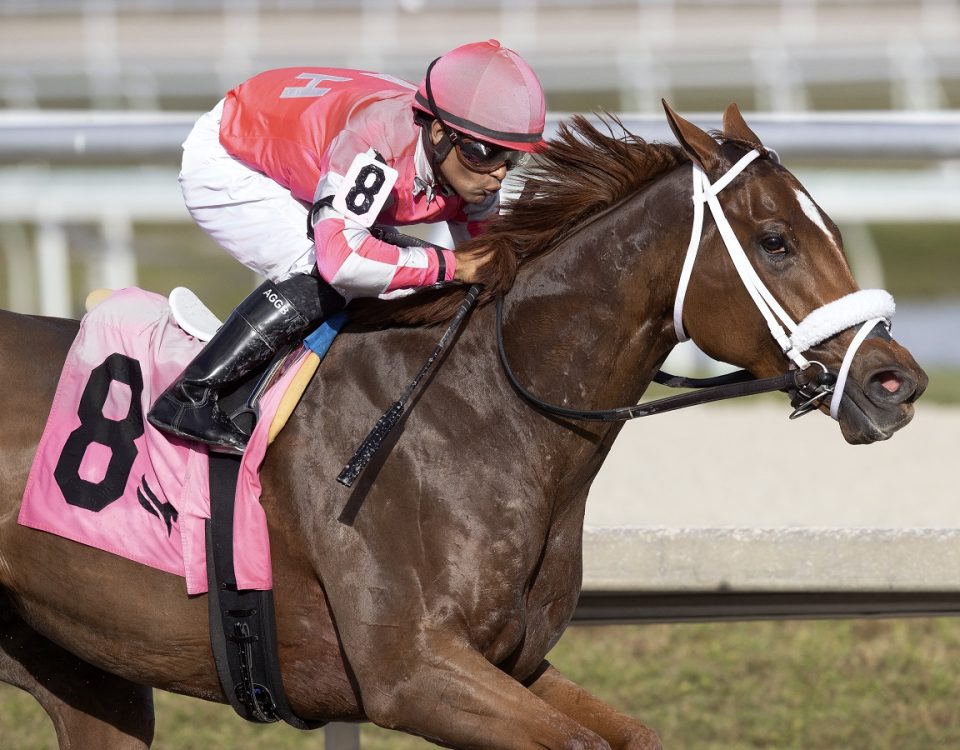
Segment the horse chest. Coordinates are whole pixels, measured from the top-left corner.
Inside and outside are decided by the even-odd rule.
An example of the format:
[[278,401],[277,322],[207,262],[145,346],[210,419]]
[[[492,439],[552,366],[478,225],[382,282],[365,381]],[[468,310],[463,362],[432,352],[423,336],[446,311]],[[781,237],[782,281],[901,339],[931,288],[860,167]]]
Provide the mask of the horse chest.
[[558,638],[566,622],[541,609],[536,610],[522,609],[502,618],[497,624],[496,632],[480,649],[488,661],[503,668],[521,678],[537,667]]
[[[510,664],[509,671],[521,678],[537,667],[561,636],[575,608],[580,589],[579,566],[567,564],[566,558],[559,564],[549,552],[549,545],[542,556],[541,562],[514,599],[514,605],[489,612],[485,627],[475,631],[485,657],[493,663],[501,665]],[[480,633],[485,630],[486,638]]]

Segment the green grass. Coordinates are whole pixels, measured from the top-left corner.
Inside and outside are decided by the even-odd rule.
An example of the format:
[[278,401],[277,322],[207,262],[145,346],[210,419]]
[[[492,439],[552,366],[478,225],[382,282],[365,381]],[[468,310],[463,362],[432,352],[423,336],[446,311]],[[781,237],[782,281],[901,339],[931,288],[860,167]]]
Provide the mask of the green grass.
[[929,384],[922,398],[925,403],[960,404],[960,370],[933,370],[928,372]]
[[877,248],[884,271],[885,286],[898,301],[939,299],[960,297],[960,224],[919,224],[871,224],[870,231]]
[[955,679],[952,656],[960,645],[960,620],[917,620],[905,621],[782,622],[634,627],[603,638],[584,630],[573,631],[561,644],[555,659],[606,699],[636,716],[646,717],[672,748],[846,748],[939,748],[960,746],[960,688]]
[[[811,750],[921,750],[960,747],[960,687],[955,666],[960,649],[960,618],[775,622],[570,628],[550,658],[568,675],[620,709],[644,720],[659,731],[668,748],[707,750],[744,750],[756,748]],[[211,748],[292,750],[323,747],[322,732],[303,733],[285,726],[256,727],[240,720],[229,708],[157,692],[157,750],[206,750]],[[6,750],[38,750],[55,747],[53,731],[29,696],[4,686],[0,691],[0,746]],[[422,740],[365,725],[361,734],[364,750],[404,750],[427,746]]]
[[165,225],[143,225],[138,228],[135,245],[139,263],[140,284],[143,288],[165,295],[176,286],[188,285],[221,318],[226,317],[233,309],[259,282],[254,272],[229,257],[224,250],[192,224],[169,224]]

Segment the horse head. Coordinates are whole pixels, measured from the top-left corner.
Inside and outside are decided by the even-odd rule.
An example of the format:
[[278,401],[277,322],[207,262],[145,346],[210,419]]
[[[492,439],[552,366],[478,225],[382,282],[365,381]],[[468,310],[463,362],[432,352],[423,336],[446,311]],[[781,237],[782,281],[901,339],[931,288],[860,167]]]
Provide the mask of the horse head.
[[[506,353],[519,364],[520,379],[535,385],[546,401],[591,407],[638,398],[673,345],[690,337],[710,356],[746,369],[759,379],[797,372],[791,393],[796,415],[818,408],[836,418],[848,443],[867,443],[888,438],[912,419],[914,402],[926,387],[927,377],[908,352],[888,336],[895,303],[884,290],[859,290],[843,254],[841,233],[799,182],[760,141],[733,104],[725,111],[723,133],[709,134],[679,116],[664,102],[667,118],[680,145],[647,142],[626,130],[612,114],[601,118],[606,134],[579,115],[564,124],[527,174],[523,194],[462,251],[488,253],[480,302],[505,294]],[[384,319],[407,323],[437,323],[453,316],[461,295],[448,289],[407,298],[388,310]]]
[[689,335],[708,355],[744,368],[759,378],[781,373],[788,367],[814,367],[836,378],[835,392],[827,398],[826,388],[817,396],[816,407],[838,419],[843,436],[850,443],[868,443],[888,438],[913,418],[913,404],[926,387],[927,376],[907,351],[887,334],[893,307],[892,297],[879,290],[860,292],[844,256],[840,231],[799,182],[746,124],[735,104],[726,109],[722,132],[715,137],[677,115],[664,101],[667,118],[682,148],[694,163],[694,202],[701,201],[702,235],[691,238],[690,279],[681,278],[675,319],[678,339]]

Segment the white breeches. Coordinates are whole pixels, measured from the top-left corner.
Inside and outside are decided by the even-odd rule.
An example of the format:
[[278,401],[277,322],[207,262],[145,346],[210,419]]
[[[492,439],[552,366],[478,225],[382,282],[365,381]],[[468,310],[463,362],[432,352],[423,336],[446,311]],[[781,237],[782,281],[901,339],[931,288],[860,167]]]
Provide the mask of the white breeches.
[[315,247],[306,235],[307,209],[286,189],[265,175],[250,168],[228,154],[219,141],[219,130],[223,101],[199,119],[183,145],[183,158],[179,181],[187,209],[200,227],[238,261],[273,281],[280,281],[296,273],[308,273],[315,265]]

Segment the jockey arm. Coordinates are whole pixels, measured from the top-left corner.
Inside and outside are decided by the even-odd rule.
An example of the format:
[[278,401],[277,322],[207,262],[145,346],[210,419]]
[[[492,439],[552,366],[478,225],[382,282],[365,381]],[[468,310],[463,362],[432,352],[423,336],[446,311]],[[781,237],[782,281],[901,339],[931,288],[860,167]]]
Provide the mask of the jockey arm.
[[[318,207],[312,218],[318,273],[346,297],[376,297],[386,299],[409,294],[416,288],[451,281],[455,278],[457,261],[452,251],[437,247],[400,247],[373,237],[366,223],[330,205]],[[354,133],[345,130],[333,141],[324,157],[323,172],[316,191],[317,198],[335,195],[340,191],[353,160],[360,154],[369,152],[372,148]],[[396,199],[393,186],[384,185],[381,189],[391,192],[380,204],[381,208]],[[378,198],[376,186],[368,189],[372,198]]]
[[[466,204],[464,208],[454,220],[448,221],[448,226],[455,247],[459,247],[468,240],[478,237],[485,231],[488,221],[499,212],[499,193],[494,193],[482,204]],[[457,263],[455,279],[467,283],[476,283],[479,270],[486,261],[486,253],[482,251],[469,253],[462,253],[457,256]]]
[[319,213],[314,228],[317,268],[322,277],[348,298],[374,296],[386,299],[410,293],[413,289],[453,280],[456,262],[452,251],[433,247],[399,247],[373,237],[368,228],[339,215],[333,209],[323,208]]

